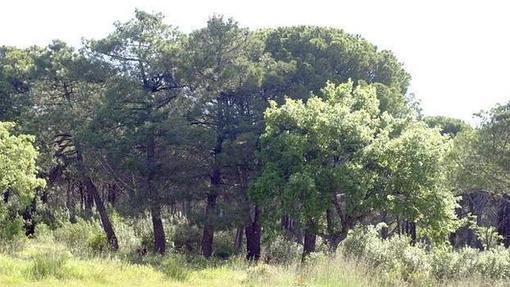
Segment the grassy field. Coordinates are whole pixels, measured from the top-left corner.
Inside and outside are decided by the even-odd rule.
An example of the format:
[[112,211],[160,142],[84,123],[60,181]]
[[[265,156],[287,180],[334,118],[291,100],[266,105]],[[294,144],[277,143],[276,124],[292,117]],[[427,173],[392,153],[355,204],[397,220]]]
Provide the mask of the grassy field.
[[483,282],[475,280],[435,283],[424,280],[406,283],[365,267],[361,264],[350,262],[340,257],[333,259],[322,256],[310,260],[308,264],[274,265],[265,264],[251,265],[240,258],[236,258],[224,261],[206,261],[199,258],[193,260],[187,259],[179,255],[132,257],[125,255],[102,255],[83,257],[72,256],[63,245],[53,242],[31,240],[15,251],[6,249],[0,256],[0,286],[191,286],[216,286],[220,287],[233,286],[433,286],[437,285],[448,286],[510,286],[510,283]]
[[349,265],[336,260],[334,264],[321,258],[305,266],[298,264],[289,265],[249,264],[240,258],[236,258],[225,261],[217,261],[208,262],[198,259],[194,262],[185,259],[180,255],[156,256],[148,256],[141,258],[135,258],[119,255],[115,256],[105,255],[90,257],[77,257],[68,252],[63,245],[53,242],[30,240],[16,251],[5,249],[0,256],[0,286],[191,286],[216,286],[220,287],[231,286],[371,286],[373,282],[355,270]]

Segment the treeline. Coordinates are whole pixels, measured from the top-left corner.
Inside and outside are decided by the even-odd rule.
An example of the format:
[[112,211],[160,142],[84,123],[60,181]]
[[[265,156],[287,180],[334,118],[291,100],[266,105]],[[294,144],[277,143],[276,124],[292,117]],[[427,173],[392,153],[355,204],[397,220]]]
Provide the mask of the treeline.
[[[124,23],[116,22],[114,32],[100,40],[85,40],[79,50],[57,40],[47,46],[24,49],[5,47],[0,48],[0,121],[17,123],[0,125],[2,148],[10,146],[3,139],[16,139],[10,133],[34,135],[35,139],[23,136],[25,144],[32,141],[38,150],[38,177],[46,179],[46,186],[34,177],[36,152],[28,144],[25,158],[0,162],[0,187],[5,199],[0,205],[2,226],[24,225],[26,234],[31,235],[39,222],[56,228],[59,215],[66,214],[69,222],[98,215],[111,250],[120,249],[111,216],[113,211],[127,218],[149,213],[152,224],[152,250],[163,255],[167,250],[167,231],[163,222],[176,213],[185,218],[187,226],[201,228],[201,255],[212,257],[215,231],[235,230],[235,247],[246,246],[247,259],[256,260],[260,257],[261,239],[283,234],[288,240],[302,243],[304,256],[314,251],[319,236],[332,253],[355,225],[385,221],[388,226],[381,235],[408,234],[414,242],[422,240],[435,244],[446,242],[456,230],[468,224],[469,215],[459,219],[459,195],[478,189],[501,195],[509,191],[509,105],[481,114],[481,127],[474,129],[459,120],[444,118],[423,118],[417,102],[407,94],[410,76],[391,52],[381,51],[365,40],[337,29],[305,26],[285,27],[252,31],[239,26],[235,21],[218,16],[210,17],[206,27],[186,34],[164,23],[162,15],[136,11],[133,19]],[[507,246],[510,242],[510,223],[499,227]],[[9,174],[30,178],[30,184],[20,184],[23,180]],[[0,150],[2,159],[13,154]],[[9,226],[9,234],[22,230]]]

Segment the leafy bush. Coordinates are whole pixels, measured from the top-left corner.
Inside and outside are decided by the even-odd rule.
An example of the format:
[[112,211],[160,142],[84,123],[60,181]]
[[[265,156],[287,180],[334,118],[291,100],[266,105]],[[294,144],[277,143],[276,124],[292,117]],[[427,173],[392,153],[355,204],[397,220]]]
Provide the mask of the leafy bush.
[[87,255],[105,251],[107,249],[108,243],[106,237],[103,232],[99,222],[96,220],[92,220],[86,221],[82,219],[78,219],[76,223],[66,223],[52,232],[55,240],[67,246],[72,253],[82,255]]
[[215,233],[213,245],[213,255],[218,258],[223,259],[227,259],[237,254],[237,252],[234,247],[233,240],[234,240],[233,235],[231,232],[223,231],[224,232],[219,232]]
[[423,282],[427,280],[439,281],[464,278],[478,278],[490,280],[510,279],[510,250],[500,246],[483,251],[471,248],[464,248],[456,251],[450,245],[436,246],[432,248],[421,245],[411,246],[409,238],[402,236],[397,236],[384,240],[380,239],[378,229],[373,226],[360,226],[351,231],[342,244],[343,254],[349,257],[358,259],[375,268],[382,271],[390,279],[400,279],[410,282]]
[[268,263],[283,264],[289,264],[296,261],[301,257],[302,251],[302,246],[294,242],[288,240],[282,236],[279,236],[272,240],[265,246],[263,254],[263,260]]
[[176,250],[187,253],[192,254],[198,254],[200,249],[201,239],[201,231],[197,226],[193,226],[186,223],[179,224],[173,225],[171,239],[176,249]]

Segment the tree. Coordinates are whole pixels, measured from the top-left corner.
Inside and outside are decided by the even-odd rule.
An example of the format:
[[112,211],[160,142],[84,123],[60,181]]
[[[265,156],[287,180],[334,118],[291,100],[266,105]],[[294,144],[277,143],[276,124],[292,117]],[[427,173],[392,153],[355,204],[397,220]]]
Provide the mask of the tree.
[[398,136],[393,138],[386,138],[380,137],[378,143],[374,144],[368,153],[378,164],[376,169],[378,174],[382,175],[378,181],[382,186],[380,195],[382,199],[380,208],[398,217],[398,232],[409,234],[415,243],[417,236],[416,225],[421,226],[422,234],[435,242],[444,242],[449,234],[456,229],[457,225],[455,211],[457,200],[454,196],[451,185],[447,178],[448,164],[448,157],[451,145],[446,136],[442,136],[437,129],[428,128],[424,122],[413,122],[406,126]]
[[[208,155],[204,164],[209,169],[208,173],[209,188],[206,193],[205,220],[202,241],[202,254],[206,257],[211,256],[214,237],[214,231],[217,226],[217,199],[236,186],[241,186],[241,193],[246,193],[247,180],[251,169],[246,159],[253,158],[255,150],[253,144],[246,151],[246,157],[228,157],[227,153],[242,150],[250,145],[242,145],[248,140],[255,140],[259,129],[262,112],[266,103],[264,95],[259,88],[265,59],[262,53],[262,44],[247,29],[241,28],[231,19],[226,20],[221,17],[216,16],[209,19],[207,27],[193,32],[185,43],[187,75],[191,93],[195,100],[187,116],[192,125],[202,128],[205,139],[209,144],[205,151]],[[255,224],[254,237],[259,236],[260,227]],[[252,230],[248,228],[247,239],[250,241]],[[253,219],[248,223],[253,225]]]
[[11,130],[15,127],[14,123],[8,122],[0,122],[0,191],[4,197],[0,202],[0,221],[2,226],[0,236],[4,239],[11,239],[20,232],[21,227],[16,214],[17,210],[13,212],[9,212],[8,207],[17,201],[22,206],[28,202],[33,196],[34,191],[38,188],[45,188],[45,181],[37,177],[36,159],[39,154],[33,145],[34,141],[34,136],[22,135],[12,135]]
[[37,50],[33,53],[35,63],[34,78],[31,84],[32,105],[29,120],[25,125],[25,129],[30,130],[37,134],[41,145],[51,158],[48,163],[49,179],[59,177],[55,173],[62,173],[66,170],[73,170],[76,175],[75,179],[85,186],[85,190],[90,198],[95,204],[105,233],[112,250],[118,250],[118,241],[104,203],[92,176],[93,159],[87,156],[89,146],[86,143],[88,129],[91,119],[101,100],[104,79],[107,75],[103,67],[92,62],[83,55],[60,41],[55,41],[45,49]]
[[[376,86],[363,84],[354,87],[352,81],[341,85],[328,84],[319,96],[313,96],[306,101],[287,99],[284,105],[280,106],[273,102],[265,114],[266,129],[261,139],[264,167],[261,175],[252,186],[253,197],[264,206],[267,213],[278,216],[289,214],[298,219],[305,229],[304,256],[313,251],[315,244],[315,234],[321,234],[323,218],[326,214],[326,236],[333,252],[350,229],[367,215],[387,204],[391,193],[399,193],[402,187],[410,197],[407,208],[418,211],[429,220],[427,208],[421,198],[425,195],[435,199],[434,208],[441,212],[440,221],[451,220],[455,201],[450,195],[448,204],[436,203],[442,196],[448,194],[441,184],[443,176],[441,166],[446,146],[442,137],[434,130],[429,130],[421,124],[415,124],[407,118],[395,118],[379,109],[380,103],[376,94]],[[400,177],[400,168],[414,166],[425,159],[425,169],[416,174],[406,172]],[[331,225],[336,221],[340,223],[340,231]],[[388,165],[390,157],[394,170],[390,170]],[[395,209],[391,211],[399,215],[403,211]],[[422,137],[435,136],[425,142]],[[421,158],[411,157],[415,154]]]
[[[504,202],[508,196],[508,192],[510,185],[510,149],[509,145],[510,135],[510,103],[498,105],[488,111],[479,114],[480,126],[476,129],[469,129],[459,134],[455,139],[455,146],[452,158],[455,165],[453,168],[451,178],[458,192],[467,192],[475,190],[484,190],[496,196],[502,197]],[[510,245],[510,210],[504,204],[500,210],[498,229],[504,237],[503,241],[507,246]]]
[[30,98],[28,94],[30,88],[29,83],[30,73],[33,68],[33,59],[30,54],[30,50],[25,50],[8,47],[0,47],[0,120],[21,121],[21,116],[30,106]]
[[[345,82],[351,79],[356,84],[361,81],[369,83],[380,83],[388,88],[383,94],[393,98],[393,102],[403,102],[409,83],[410,77],[390,51],[378,51],[376,47],[359,36],[353,36],[339,29],[308,26],[293,26],[266,30],[261,32],[261,36],[265,44],[264,49],[274,60],[278,67],[279,74],[270,74],[272,78],[267,87],[281,97],[285,95],[295,98],[302,99],[309,98],[310,92],[319,93],[328,80],[336,84]],[[408,108],[399,104],[391,106],[395,108],[399,107]],[[380,104],[384,105],[387,101],[380,100]]]
[[164,24],[162,14],[150,14],[136,9],[134,19],[124,23],[115,23],[115,31],[102,40],[89,42],[90,52],[93,58],[108,65],[115,75],[108,83],[106,94],[107,101],[96,118],[96,125],[104,134],[95,136],[102,139],[96,143],[116,148],[118,157],[120,152],[126,152],[116,159],[122,164],[134,159],[137,164],[135,169],[140,181],[129,190],[136,192],[141,189],[145,192],[145,200],[138,202],[139,206],[146,207],[150,210],[154,233],[154,251],[163,254],[166,250],[166,239],[161,214],[161,203],[162,191],[158,190],[160,186],[158,180],[164,172],[159,169],[161,161],[160,156],[164,149],[165,139],[172,136],[172,130],[167,121],[174,110],[173,104],[182,93],[184,87],[179,82],[179,72],[178,59],[180,35],[174,28]]
[[454,137],[458,134],[471,128],[467,123],[459,119],[441,116],[431,116],[423,118],[423,120],[429,127],[436,128],[440,128],[441,134],[450,136]]

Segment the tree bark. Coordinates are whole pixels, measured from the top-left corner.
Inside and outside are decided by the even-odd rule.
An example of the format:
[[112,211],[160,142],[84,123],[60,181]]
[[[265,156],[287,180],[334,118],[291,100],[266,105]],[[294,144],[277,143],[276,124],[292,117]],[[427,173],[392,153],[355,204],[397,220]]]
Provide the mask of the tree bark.
[[505,247],[509,247],[510,245],[510,197],[508,196],[503,196],[502,201],[499,212],[498,211],[499,218],[498,229],[498,233],[502,235],[503,237],[503,243]]
[[166,238],[164,230],[163,223],[161,217],[161,207],[159,201],[158,191],[154,187],[154,180],[156,169],[155,146],[155,141],[154,136],[151,132],[147,138],[146,150],[147,162],[147,169],[148,169],[146,181],[147,187],[147,192],[149,197],[151,217],[152,219],[154,239],[154,253],[164,254],[166,251]]
[[91,193],[96,205],[96,208],[99,214],[102,224],[104,231],[106,235],[112,251],[117,251],[119,247],[117,238],[110,220],[107,211],[99,194],[96,187],[90,178],[90,177],[86,176],[83,180],[88,193]]
[[308,255],[315,251],[316,246],[316,242],[315,223],[311,220],[309,220],[305,228],[304,243],[303,248],[302,261],[304,261]]
[[244,233],[244,228],[245,227],[241,226],[237,228],[235,237],[234,242],[234,248],[236,252],[240,252],[242,248]]
[[217,194],[213,192],[207,195],[207,202],[205,216],[206,221],[204,226],[202,240],[202,255],[207,258],[211,257],[213,252],[214,230],[214,221],[216,205]]
[[161,254],[164,254],[166,251],[166,238],[164,230],[163,223],[161,217],[161,209],[159,204],[154,202],[151,208],[151,213],[154,235],[154,252]]
[[261,236],[260,213],[258,206],[255,206],[253,212],[253,217],[251,213],[249,222],[246,226],[245,230],[246,236],[247,260],[252,261],[258,261],[260,258],[260,253],[261,249],[260,244]]
[[217,156],[222,152],[223,138],[221,135],[217,135],[215,146],[212,151],[213,159],[214,160],[213,165],[212,171],[210,175],[210,190],[207,196],[206,202],[207,201],[205,213],[205,222],[203,231],[202,242],[202,255],[207,258],[211,256],[213,251],[214,231],[214,226],[216,214],[216,202],[220,188],[221,182],[221,168],[220,168]]

